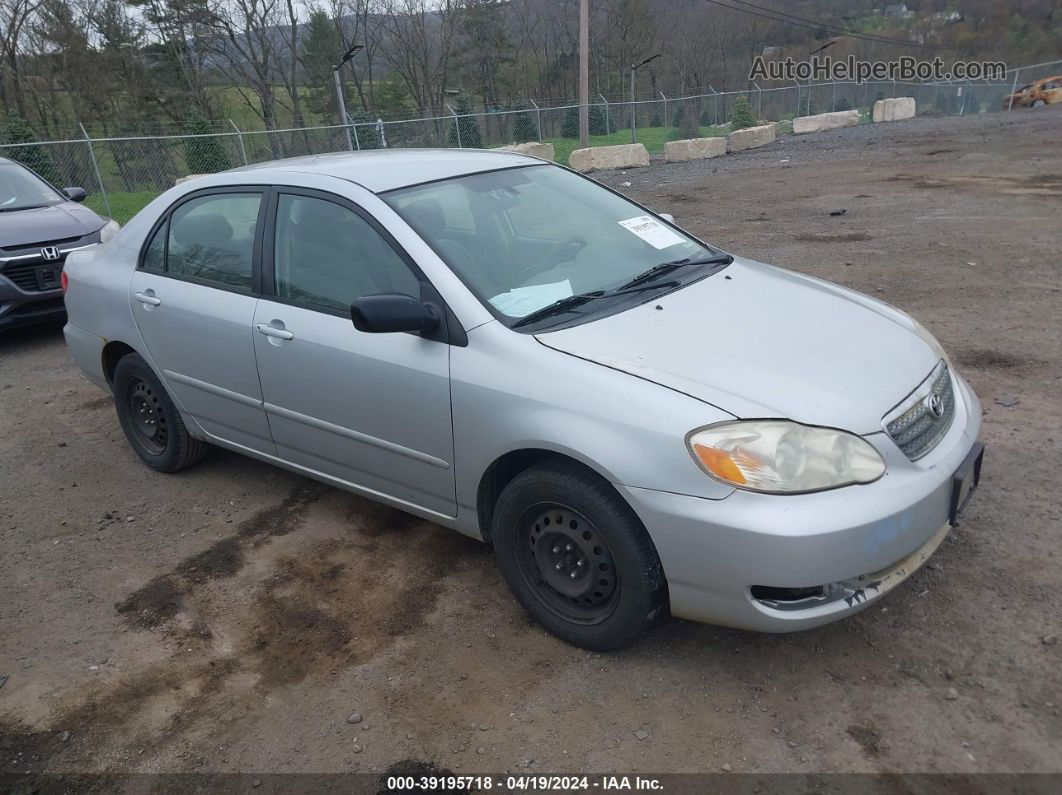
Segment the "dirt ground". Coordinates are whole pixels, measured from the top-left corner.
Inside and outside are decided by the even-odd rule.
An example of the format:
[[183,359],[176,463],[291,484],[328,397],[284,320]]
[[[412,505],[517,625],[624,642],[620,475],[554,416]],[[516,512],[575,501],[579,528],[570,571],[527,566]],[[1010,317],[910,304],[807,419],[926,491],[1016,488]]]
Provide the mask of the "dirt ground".
[[0,771],[199,771],[308,772],[380,771],[400,760],[426,760],[459,771],[1045,772],[1062,772],[1062,721],[1060,528],[1062,524],[1062,107],[968,118],[929,118],[785,139],[763,149],[709,161],[606,174],[599,177],[726,249],[851,286],[909,310],[937,335],[983,402],[987,450],[982,489],[931,564],[871,610],[831,626],[786,636],[765,636],[670,619],[623,653],[595,654],[568,647],[532,625],[509,595],[486,547],[418,519],[223,451],[177,477],[157,474],[142,466],[123,439],[109,397],[79,376],[54,326],[0,336]]

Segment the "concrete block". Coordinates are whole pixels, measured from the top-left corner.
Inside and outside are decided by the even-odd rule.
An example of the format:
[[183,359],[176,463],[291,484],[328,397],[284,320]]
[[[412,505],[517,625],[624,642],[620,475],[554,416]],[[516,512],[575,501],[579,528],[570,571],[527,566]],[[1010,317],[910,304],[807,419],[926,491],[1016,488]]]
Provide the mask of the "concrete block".
[[665,148],[665,158],[667,162],[678,162],[715,157],[726,153],[727,149],[726,139],[722,137],[707,137],[666,142]]
[[916,100],[912,97],[901,97],[876,101],[872,109],[872,120],[876,123],[901,120],[914,117],[916,113]]
[[765,125],[737,130],[729,134],[727,138],[729,152],[736,152],[748,149],[760,147],[775,141],[776,137],[776,125],[772,123]]
[[553,143],[525,142],[527,143],[517,143],[495,148],[499,151],[507,151],[531,156],[551,161],[555,161],[555,152]]
[[793,122],[793,134],[805,134],[843,127],[858,126],[859,118],[859,110],[847,110],[845,111],[831,112],[795,118]]
[[649,156],[645,146],[640,143],[579,149],[575,150],[569,155],[569,165],[572,169],[584,173],[591,171],[600,170],[645,167],[649,166]]

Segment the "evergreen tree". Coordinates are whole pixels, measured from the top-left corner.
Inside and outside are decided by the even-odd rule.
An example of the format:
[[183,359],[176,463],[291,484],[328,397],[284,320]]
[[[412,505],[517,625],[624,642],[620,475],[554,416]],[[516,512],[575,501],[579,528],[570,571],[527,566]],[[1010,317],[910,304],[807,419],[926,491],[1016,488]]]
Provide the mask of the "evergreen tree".
[[186,166],[189,174],[203,174],[223,171],[232,167],[228,154],[218,137],[209,135],[213,131],[208,121],[198,114],[194,112],[185,119],[184,130],[186,134],[195,136],[204,135],[208,137],[191,137],[183,139]]
[[[4,150],[4,156],[23,164],[54,184],[59,182],[59,175],[47,146],[20,146]],[[26,120],[10,111],[0,131],[0,143],[11,144],[31,143],[39,139]]]
[[579,138],[579,108],[575,106],[567,108],[561,126],[561,133],[563,137],[570,138]]
[[333,87],[332,67],[342,54],[344,46],[338,29],[326,12],[318,9],[311,12],[301,37],[300,58],[305,69],[306,81],[309,87],[309,107],[312,112],[334,118],[338,112]]
[[521,107],[519,112],[513,115],[513,142],[518,143],[539,141],[538,131],[535,123],[532,119],[529,111],[525,108]]
[[462,94],[455,103],[454,109],[459,119],[451,121],[448,139],[451,146],[460,146],[464,148],[482,148],[482,143],[480,129],[476,117],[471,115],[474,109],[470,100]]
[[706,108],[700,113],[699,122],[701,126],[710,126],[714,124],[714,121],[712,117],[712,114],[708,108]]
[[377,127],[376,120],[366,111],[360,110],[350,114],[355,126],[351,129],[351,138],[356,141],[356,148],[360,150],[371,150],[383,148]]
[[731,129],[736,130],[756,126],[757,122],[747,98],[743,95],[738,95],[734,102],[730,119]]
[[608,128],[608,120],[602,106],[594,104],[590,104],[588,109],[589,135],[606,135],[611,132]]

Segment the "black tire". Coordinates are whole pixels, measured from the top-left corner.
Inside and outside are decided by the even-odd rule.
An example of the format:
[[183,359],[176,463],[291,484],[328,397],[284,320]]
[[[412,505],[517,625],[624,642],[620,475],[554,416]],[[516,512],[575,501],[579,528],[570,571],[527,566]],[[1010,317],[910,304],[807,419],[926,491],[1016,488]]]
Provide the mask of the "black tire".
[[509,586],[522,606],[541,626],[570,644],[595,651],[617,649],[630,643],[662,614],[666,601],[666,583],[656,550],[639,519],[608,482],[580,466],[557,460],[536,465],[516,476],[502,491],[494,508],[491,533],[497,562]]
[[1033,108],[1034,107],[1043,107],[1047,104],[1045,100],[1039,99],[1032,103]]
[[180,415],[162,384],[148,364],[137,354],[131,352],[118,361],[112,381],[112,392],[120,424],[132,448],[149,467],[162,472],[173,473],[193,465],[202,459],[208,449],[207,444],[190,436]]

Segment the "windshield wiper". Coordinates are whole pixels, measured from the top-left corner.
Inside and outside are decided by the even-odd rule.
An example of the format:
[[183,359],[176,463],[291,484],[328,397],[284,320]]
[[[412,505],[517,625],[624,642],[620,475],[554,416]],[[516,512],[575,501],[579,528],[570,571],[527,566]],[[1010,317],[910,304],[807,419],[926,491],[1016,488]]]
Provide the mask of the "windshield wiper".
[[47,207],[49,205],[31,205],[29,206],[1,207],[0,208],[0,212],[9,212],[25,210],[36,209]]
[[657,264],[637,275],[621,286],[616,290],[624,290],[653,280],[661,276],[683,267],[698,265],[723,264],[730,264],[734,258],[727,254],[719,254],[705,257],[689,257]]
[[630,287],[626,285],[609,291],[599,290],[571,295],[554,302],[534,311],[515,322],[511,327],[515,328],[520,327],[568,310],[593,300],[616,297],[646,290],[678,286],[679,282],[673,281],[646,285]]

